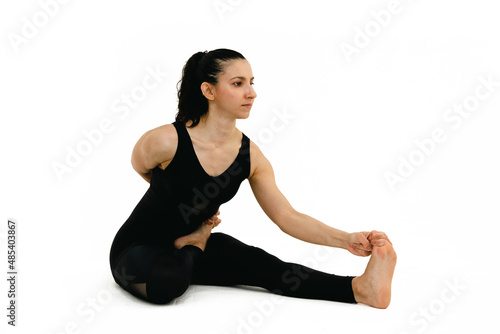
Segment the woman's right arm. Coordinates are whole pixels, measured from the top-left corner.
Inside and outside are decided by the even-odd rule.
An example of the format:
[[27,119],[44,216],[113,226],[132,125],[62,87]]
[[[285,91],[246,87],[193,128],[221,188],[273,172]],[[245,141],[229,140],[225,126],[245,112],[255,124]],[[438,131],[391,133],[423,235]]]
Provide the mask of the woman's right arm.
[[136,172],[148,182],[151,182],[152,169],[162,164],[162,170],[166,167],[174,157],[177,147],[177,133],[174,126],[171,124],[167,124],[151,130],[142,135],[134,147],[132,154],[131,161],[133,167]]

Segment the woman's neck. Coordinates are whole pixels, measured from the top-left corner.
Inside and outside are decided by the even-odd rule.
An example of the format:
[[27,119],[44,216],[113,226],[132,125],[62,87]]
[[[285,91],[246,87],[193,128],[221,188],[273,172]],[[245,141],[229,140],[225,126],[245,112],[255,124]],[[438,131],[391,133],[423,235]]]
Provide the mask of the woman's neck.
[[193,132],[195,132],[197,137],[201,140],[205,142],[209,142],[213,143],[217,145],[221,144],[226,143],[230,141],[236,137],[238,133],[236,126],[236,119],[219,116],[216,112],[209,112],[200,119],[199,124],[193,128]]

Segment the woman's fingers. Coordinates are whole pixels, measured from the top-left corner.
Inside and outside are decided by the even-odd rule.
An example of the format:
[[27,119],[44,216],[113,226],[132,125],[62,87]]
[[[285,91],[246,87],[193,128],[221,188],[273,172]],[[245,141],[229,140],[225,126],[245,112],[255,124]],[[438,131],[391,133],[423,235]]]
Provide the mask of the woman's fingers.
[[214,227],[215,227],[220,224],[221,220],[221,219],[218,218],[218,215],[220,215],[220,210],[218,210],[216,214],[211,218],[214,223]]
[[390,243],[390,241],[386,234],[384,232],[376,231],[372,231],[368,237],[368,240],[370,240],[371,244],[377,246],[382,246],[384,245],[386,241]]
[[356,244],[355,247],[356,252],[361,256],[369,256],[371,253],[371,244],[367,249],[364,245],[360,244]]
[[220,210],[218,210],[216,214],[211,217],[210,220],[215,221],[218,219],[218,215],[220,215]]

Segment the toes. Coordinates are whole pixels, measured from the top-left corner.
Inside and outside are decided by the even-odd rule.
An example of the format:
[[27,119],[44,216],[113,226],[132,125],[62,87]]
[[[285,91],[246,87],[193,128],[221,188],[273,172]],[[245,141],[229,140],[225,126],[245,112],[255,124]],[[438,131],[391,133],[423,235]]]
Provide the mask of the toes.
[[212,226],[213,228],[214,222],[211,220],[207,220],[202,223],[205,225]]
[[379,246],[380,247],[385,245],[386,241],[385,239],[373,239],[372,241],[371,239],[371,244],[375,246]]

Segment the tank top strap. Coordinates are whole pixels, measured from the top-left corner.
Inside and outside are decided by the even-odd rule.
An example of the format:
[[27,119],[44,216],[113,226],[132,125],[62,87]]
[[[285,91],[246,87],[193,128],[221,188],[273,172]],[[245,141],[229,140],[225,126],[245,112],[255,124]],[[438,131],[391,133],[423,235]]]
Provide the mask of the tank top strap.
[[243,171],[244,179],[248,177],[250,173],[250,140],[243,132],[242,135],[242,141],[241,148],[239,154],[237,158],[239,165],[243,167],[244,169],[244,173]]
[[184,165],[184,169],[187,166],[192,166],[195,164],[196,160],[191,147],[190,146],[191,141],[190,140],[189,135],[183,122],[176,122],[172,123],[176,129],[178,137],[178,141],[177,148],[174,158],[173,163]]
[[246,162],[246,160],[250,161],[250,139],[244,134],[246,133],[242,133],[242,145],[240,154],[242,159],[243,158]]
[[182,153],[182,155],[191,155],[193,159],[194,158],[197,159],[196,156],[195,152],[193,147],[191,138],[188,132],[184,123],[178,122],[177,121],[173,123],[177,131],[178,137],[178,148]]
[[185,145],[188,138],[188,134],[184,124],[180,122],[176,121],[172,123],[176,129],[178,137],[178,147],[185,146]]

